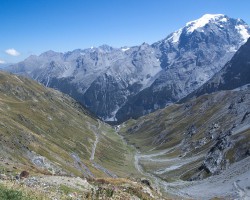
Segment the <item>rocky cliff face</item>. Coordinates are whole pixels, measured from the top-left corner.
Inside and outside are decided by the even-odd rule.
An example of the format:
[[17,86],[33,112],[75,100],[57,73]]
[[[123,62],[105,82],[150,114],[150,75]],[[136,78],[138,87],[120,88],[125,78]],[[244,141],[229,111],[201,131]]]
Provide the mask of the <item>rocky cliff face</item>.
[[53,87],[70,95],[87,107],[93,112],[106,121],[123,121],[131,117],[137,117],[161,108],[182,98],[197,89],[208,80],[223,67],[225,63],[229,60],[240,46],[245,43],[250,34],[250,30],[247,24],[243,21],[239,19],[233,19],[223,15],[205,15],[197,20],[187,23],[186,26],[171,34],[165,39],[150,45],[143,43],[142,45],[129,48],[115,48],[105,45],[99,47],[82,50],[78,49],[71,52],[64,53],[58,53],[51,51],[46,52],[38,56],[31,56],[24,61],[9,67],[9,71],[31,77],[49,87]]
[[222,70],[215,74],[210,80],[188,96],[187,98],[190,98],[194,96],[199,96],[206,93],[211,93],[216,91],[225,90],[235,89],[236,88],[250,83],[250,75],[249,77],[250,71],[250,39],[248,39],[248,40],[237,52],[233,57],[222,69]]

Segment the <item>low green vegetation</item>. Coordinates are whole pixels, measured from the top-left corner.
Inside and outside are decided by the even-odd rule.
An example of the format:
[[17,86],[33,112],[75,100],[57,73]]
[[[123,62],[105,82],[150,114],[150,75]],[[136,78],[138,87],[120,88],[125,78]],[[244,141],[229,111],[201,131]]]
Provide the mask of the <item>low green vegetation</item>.
[[[7,168],[11,171],[16,171],[14,169],[31,171],[35,173],[56,174],[65,175],[86,176],[91,173],[97,177],[109,176],[93,165],[90,159],[96,137],[95,133],[97,130],[100,138],[98,142],[95,157],[95,161],[100,165],[115,173],[118,176],[129,176],[131,171],[134,173],[136,171],[133,167],[133,153],[131,149],[124,144],[113,128],[103,122],[99,128],[99,123],[97,119],[90,114],[74,100],[68,96],[54,90],[45,87],[32,80],[2,72],[0,72],[0,153],[3,157],[0,163],[0,166]],[[35,159],[40,159],[40,162],[34,162]],[[125,170],[127,166],[130,171]]]
[[25,197],[21,191],[13,190],[14,189],[9,189],[1,185],[0,186],[0,199],[5,200],[25,200],[29,198],[25,198]]
[[9,187],[5,186],[2,184],[0,184],[0,199],[3,200],[44,200],[47,198],[42,196],[41,194],[37,194],[37,192],[33,193],[35,192],[30,191],[26,191],[22,188],[20,187],[14,188],[16,187]]
[[[249,128],[234,135],[231,131],[235,131],[239,127],[248,127],[247,122],[242,122],[246,113],[245,109],[249,104],[249,100],[246,100],[249,92],[241,91],[224,91],[208,95],[204,95],[182,104],[175,104],[162,109],[145,116],[141,117],[136,120],[132,119],[122,124],[120,132],[128,143],[136,147],[144,157],[139,158],[139,163],[144,171],[153,174],[159,178],[167,181],[184,180],[192,180],[193,177],[202,179],[212,174],[202,170],[203,163],[211,149],[216,148],[221,141],[220,138],[227,136],[230,141],[226,147],[222,151],[223,159],[230,164],[244,158],[249,155],[250,138],[249,133]],[[156,156],[149,155],[160,154]]]

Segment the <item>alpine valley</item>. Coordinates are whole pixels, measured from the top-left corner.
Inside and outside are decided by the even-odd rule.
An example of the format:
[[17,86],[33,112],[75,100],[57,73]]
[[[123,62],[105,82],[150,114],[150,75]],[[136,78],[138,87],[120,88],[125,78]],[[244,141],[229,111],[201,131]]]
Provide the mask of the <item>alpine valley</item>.
[[32,55],[23,61],[3,68],[9,72],[0,72],[0,199],[4,195],[3,191],[21,192],[22,199],[143,199],[234,199],[245,200],[250,199],[250,38],[250,28],[243,20],[231,18],[221,14],[207,14],[198,19],[188,23],[182,28],[169,35],[164,39],[150,45],[145,43],[138,46],[115,48],[106,45],[62,53],[48,51],[38,56]]

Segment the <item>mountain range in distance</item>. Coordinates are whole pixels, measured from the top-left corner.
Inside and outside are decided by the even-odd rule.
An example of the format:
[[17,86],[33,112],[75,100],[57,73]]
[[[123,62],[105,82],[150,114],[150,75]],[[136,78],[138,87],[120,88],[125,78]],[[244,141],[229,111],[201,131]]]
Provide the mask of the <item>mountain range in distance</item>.
[[40,82],[46,86],[57,89],[71,96],[104,121],[112,121],[120,123],[131,118],[136,118],[164,107],[178,101],[193,92],[205,83],[229,61],[242,44],[246,42],[250,34],[250,28],[242,19],[234,19],[222,14],[206,14],[199,19],[188,23],[182,28],[170,34],[164,39],[150,45],[145,43],[141,45],[132,47],[115,48],[105,45],[82,50],[78,49],[70,52],[60,53],[50,51],[43,53],[39,56],[31,56],[22,62],[9,66],[7,70],[14,73],[24,75],[32,78]]

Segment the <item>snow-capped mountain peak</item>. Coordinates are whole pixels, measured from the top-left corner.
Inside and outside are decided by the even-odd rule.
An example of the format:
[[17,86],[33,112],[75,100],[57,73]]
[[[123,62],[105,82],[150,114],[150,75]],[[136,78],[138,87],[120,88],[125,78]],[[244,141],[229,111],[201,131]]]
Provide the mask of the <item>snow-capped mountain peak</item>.
[[206,14],[204,15],[200,18],[198,19],[187,23],[186,26],[188,27],[187,30],[188,33],[192,33],[195,30],[199,28],[202,28],[203,27],[210,22],[219,21],[223,22],[227,22],[227,17],[225,15],[221,14]]
[[[196,30],[201,29],[202,33],[203,32],[205,31],[200,28],[202,28],[208,24],[209,23],[213,23],[218,25],[222,28],[224,23],[227,23],[229,19],[226,15],[222,14],[205,14],[200,18],[196,20],[186,23],[186,26],[176,31],[171,34],[166,38],[165,42],[169,42],[173,44],[178,44],[180,37],[184,32],[188,34],[190,34],[194,32],[194,30]],[[242,32],[242,35],[244,35],[244,39],[246,42],[246,37],[247,29],[244,28],[246,27],[241,27],[239,24],[238,29],[238,30]],[[242,24],[241,22],[238,23]],[[186,31],[183,31],[184,30]]]

